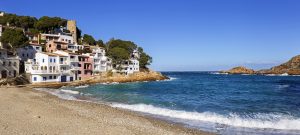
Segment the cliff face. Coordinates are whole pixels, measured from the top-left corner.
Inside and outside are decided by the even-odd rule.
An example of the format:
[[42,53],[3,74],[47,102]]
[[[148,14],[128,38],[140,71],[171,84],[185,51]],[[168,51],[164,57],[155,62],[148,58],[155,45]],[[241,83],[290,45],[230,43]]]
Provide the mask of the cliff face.
[[251,69],[247,69],[247,68],[241,66],[233,68],[233,69],[226,71],[222,71],[219,73],[237,74],[281,74],[296,75],[300,75],[300,55],[299,55],[292,58],[287,62],[277,66],[272,67],[271,69],[267,69],[263,70],[255,71]]
[[219,73],[237,74],[253,74],[256,72],[254,70],[246,68],[247,67],[240,66],[238,67],[236,67],[226,71],[222,71]]
[[266,70],[261,70],[256,72],[259,74],[284,74],[286,73],[290,75],[300,75],[300,55],[296,56],[290,59],[289,61],[278,66],[272,67],[273,68]]

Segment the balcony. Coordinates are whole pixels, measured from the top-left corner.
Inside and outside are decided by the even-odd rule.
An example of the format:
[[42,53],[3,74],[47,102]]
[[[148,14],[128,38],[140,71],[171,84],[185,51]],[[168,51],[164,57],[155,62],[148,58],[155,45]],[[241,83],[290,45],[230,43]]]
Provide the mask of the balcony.
[[57,70],[31,70],[30,73],[33,74],[59,74],[59,71]]
[[71,65],[70,70],[80,70],[80,67],[72,66]]
[[79,62],[79,60],[75,58],[70,58],[70,62]]
[[62,70],[61,69],[60,74],[70,74],[70,70]]
[[60,61],[59,64],[62,65],[70,65],[65,61]]

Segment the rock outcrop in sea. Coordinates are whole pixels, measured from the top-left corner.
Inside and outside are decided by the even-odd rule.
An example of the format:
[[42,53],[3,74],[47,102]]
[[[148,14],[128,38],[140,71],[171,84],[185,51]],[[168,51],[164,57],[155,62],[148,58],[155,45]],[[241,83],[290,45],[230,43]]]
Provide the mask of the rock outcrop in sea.
[[253,69],[249,69],[245,67],[241,66],[237,66],[239,67],[235,67],[229,70],[225,71],[220,71],[220,73],[237,74],[255,74],[255,71]]
[[300,75],[300,55],[299,55],[292,58],[287,62],[277,66],[275,66],[269,69],[266,69],[255,71],[251,69],[247,69],[247,68],[242,66],[236,67],[226,71],[220,71],[220,73],[237,74],[279,74],[296,75]]

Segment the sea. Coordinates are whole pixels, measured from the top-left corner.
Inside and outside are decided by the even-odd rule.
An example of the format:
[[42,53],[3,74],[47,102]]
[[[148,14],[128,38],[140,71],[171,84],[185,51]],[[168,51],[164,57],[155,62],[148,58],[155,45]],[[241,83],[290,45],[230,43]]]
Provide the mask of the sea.
[[224,135],[245,134],[257,135],[264,134],[280,135],[285,134],[300,134],[300,76],[276,75],[246,75],[248,74],[236,75],[220,74],[216,72],[161,72],[170,78],[169,80],[148,82],[118,83],[104,83],[92,85],[86,85],[74,87],[63,87],[59,89],[37,89],[49,92],[61,98],[69,100],[80,100],[106,104],[116,108],[120,108],[137,112],[146,116],[164,120],[175,123],[181,124],[187,127]]

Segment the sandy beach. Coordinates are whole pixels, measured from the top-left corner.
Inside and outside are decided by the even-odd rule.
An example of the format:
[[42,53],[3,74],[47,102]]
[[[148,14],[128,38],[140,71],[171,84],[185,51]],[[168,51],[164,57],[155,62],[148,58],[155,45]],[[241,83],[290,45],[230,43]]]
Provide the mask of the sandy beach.
[[77,101],[72,101],[60,99],[55,96],[48,94],[48,93],[36,91],[26,87],[19,88],[15,87],[5,88],[1,87],[0,90],[0,135],[13,134],[118,134],[126,135],[125,134],[161,135],[164,134],[199,134],[203,135],[208,133],[192,129],[185,128],[181,125],[169,123],[164,121],[146,117],[134,112],[113,108],[109,106],[100,104]]

